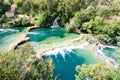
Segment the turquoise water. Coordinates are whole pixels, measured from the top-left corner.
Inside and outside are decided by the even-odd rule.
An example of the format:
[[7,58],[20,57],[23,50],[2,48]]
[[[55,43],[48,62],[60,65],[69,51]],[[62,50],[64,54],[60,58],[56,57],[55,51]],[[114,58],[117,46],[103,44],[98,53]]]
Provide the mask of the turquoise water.
[[57,43],[61,43],[65,41],[65,40],[69,40],[74,39],[79,37],[80,35],[72,33],[68,33],[64,28],[58,28],[52,31],[52,29],[50,28],[38,28],[40,29],[35,29],[28,33],[28,37],[30,38],[30,43],[34,46],[35,50],[39,49],[43,47],[51,47],[53,45],[57,45]]
[[24,29],[25,28],[0,28],[0,53],[3,52],[8,51],[9,50],[11,45],[15,42],[19,40],[21,35],[25,34],[23,33],[22,33]]
[[[54,76],[58,76],[59,80],[75,80],[74,76],[76,72],[75,69],[76,65],[88,64],[86,65],[98,63],[99,61],[94,55],[92,52],[86,50],[82,50],[82,49],[80,50],[74,50],[74,52],[69,53],[67,52],[64,56],[66,57],[63,57],[63,54],[59,53],[58,52],[57,56],[53,55],[49,56],[52,58],[55,65],[54,74]],[[42,45],[49,47],[51,47],[53,45],[57,45],[57,43],[61,43],[62,44],[65,40],[69,40],[74,39],[79,37],[80,35],[72,33],[68,33],[64,28],[58,28],[52,31],[51,32],[51,28],[38,28],[40,29],[35,29],[30,32],[29,32],[27,36],[30,38],[30,42],[33,46],[35,49],[39,49],[41,48],[42,50],[43,46]],[[43,56],[44,59],[48,58],[48,56]]]
[[46,43],[47,40],[52,43],[55,42],[64,41],[62,40],[71,39],[78,37],[79,35],[72,33],[65,32],[67,31],[63,28],[58,28],[52,31],[52,29],[50,28],[38,28],[40,29],[36,29],[31,31],[32,33],[27,35],[31,38],[30,39],[31,42],[34,41],[32,42],[36,41],[34,42]]
[[108,57],[112,59],[117,62],[117,58],[118,50],[120,49],[116,48],[112,48],[106,47],[105,49],[104,47],[103,53]]
[[[55,55],[51,55],[50,58],[52,58],[55,65],[54,74],[54,76],[59,76],[57,77],[61,80],[75,80],[74,74],[75,75],[76,73],[75,69],[76,65],[79,65],[86,64],[86,65],[99,63],[100,61],[93,53],[84,49],[78,49],[71,52],[66,52],[65,57],[60,53],[56,56]],[[35,49],[42,49],[44,45],[46,47],[51,47],[53,45],[57,45],[57,43],[61,43],[62,44],[65,40],[69,40],[74,39],[79,37],[80,35],[72,33],[68,33],[64,28],[58,28],[52,31],[51,30],[50,28],[38,28],[40,29],[35,29],[30,32],[27,33],[27,35],[30,39],[29,43],[31,43]],[[24,31],[25,28],[9,28],[5,29],[6,31],[3,30],[3,28],[0,28],[0,53],[6,51],[8,51],[11,45],[12,44],[17,41],[19,40],[21,35],[26,34]],[[106,56],[111,58],[117,61],[116,54],[117,52],[115,48],[108,48],[106,47],[103,51]],[[46,59],[49,57],[45,56],[43,57]]]
[[16,28],[0,28],[0,29],[4,29],[4,31],[0,31],[0,39],[1,39],[7,36],[14,34],[18,32],[22,32],[24,28],[20,28],[14,27]]
[[[96,58],[96,56],[91,52],[86,50],[81,49],[77,50],[74,50],[73,52],[65,54],[65,58],[63,58],[63,57],[60,52],[57,56],[53,55],[52,55],[48,58],[52,58],[53,60],[54,65],[55,63],[54,76],[58,76],[58,79],[61,80],[75,80],[75,77],[74,76],[76,73],[75,69],[76,65],[80,65],[84,64],[88,65],[91,64],[95,64],[100,62],[100,60]],[[43,56],[44,59],[45,57],[45,59],[49,57],[45,56]]]

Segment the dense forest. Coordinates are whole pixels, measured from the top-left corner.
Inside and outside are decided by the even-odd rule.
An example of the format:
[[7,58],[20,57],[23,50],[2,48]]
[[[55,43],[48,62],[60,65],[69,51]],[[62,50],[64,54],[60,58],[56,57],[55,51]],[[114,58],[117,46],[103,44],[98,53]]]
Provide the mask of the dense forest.
[[[0,27],[28,27],[32,25],[43,27],[47,28],[51,26],[56,17],[59,17],[59,24],[61,27],[65,27],[68,32],[74,32],[79,31],[82,33],[90,34],[96,37],[102,44],[106,44],[110,45],[111,44],[120,47],[120,0],[0,0]],[[53,76],[54,64],[53,66],[52,60],[48,60],[44,61],[41,59],[37,59],[36,57],[32,57],[33,61],[29,63],[28,64],[27,60],[31,55],[35,54],[35,52],[32,47],[28,44],[26,44],[21,47],[21,49],[4,53],[5,54],[0,54],[0,79],[3,80],[19,80],[17,79],[24,80],[51,80],[56,79]],[[89,66],[84,65],[80,66],[76,66],[76,71],[78,72],[75,76],[76,80],[120,80],[120,67],[114,69],[104,64],[95,64],[97,65]],[[17,6],[16,10],[15,11],[15,15],[12,17],[7,17],[5,13],[9,10],[12,4],[16,4]],[[26,18],[24,17],[19,19],[18,15],[25,15],[30,18]]]

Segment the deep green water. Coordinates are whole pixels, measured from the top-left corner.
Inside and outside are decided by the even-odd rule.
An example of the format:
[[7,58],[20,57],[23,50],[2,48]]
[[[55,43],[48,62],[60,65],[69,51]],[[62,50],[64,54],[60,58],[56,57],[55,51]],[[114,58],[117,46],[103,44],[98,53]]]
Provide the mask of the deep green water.
[[[52,55],[49,57],[53,59],[53,63],[55,64],[54,75],[54,76],[58,76],[59,80],[75,80],[74,74],[75,75],[76,74],[75,67],[78,65],[86,64],[86,65],[99,63],[100,61],[101,60],[97,59],[95,55],[91,52],[83,49],[78,49],[80,50],[77,49],[75,50],[72,51],[74,52],[68,53],[65,54],[65,58],[63,58],[63,57],[60,52],[57,56],[53,55]],[[44,58],[46,58],[45,55]]]
[[72,33],[70,33],[66,32],[64,28],[58,28],[52,31],[51,32],[51,28],[41,28],[33,30],[30,32],[32,33],[27,35],[30,37],[30,41],[33,42],[38,42],[44,44],[57,42],[61,42],[67,39],[70,39],[77,38],[79,35]]
[[33,46],[35,49],[36,50],[41,48],[45,46],[46,47],[51,47],[53,45],[57,45],[57,43],[61,43],[66,40],[69,40],[74,39],[79,37],[79,35],[77,34],[72,33],[68,33],[64,28],[58,28],[52,31],[51,32],[51,28],[40,28],[38,29],[32,30],[29,34],[28,32],[28,37],[30,37],[30,42]]

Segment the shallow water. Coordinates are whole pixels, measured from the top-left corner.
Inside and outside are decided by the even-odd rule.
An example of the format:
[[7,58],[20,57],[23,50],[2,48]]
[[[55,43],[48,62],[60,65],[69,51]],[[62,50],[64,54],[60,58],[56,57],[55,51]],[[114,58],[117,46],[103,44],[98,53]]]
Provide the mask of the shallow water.
[[99,63],[100,61],[101,60],[97,59],[95,55],[91,52],[84,49],[77,49],[73,50],[73,52],[68,52],[64,51],[67,53],[63,55],[66,57],[63,57],[62,53],[59,53],[56,55],[45,56],[44,54],[43,58],[47,59],[48,58],[52,58],[53,60],[54,65],[55,63],[54,76],[58,76],[59,80],[75,80],[75,79],[74,75],[76,74],[75,67],[78,65],[86,64],[86,65]]
[[106,47],[103,49],[103,53],[108,57],[112,59],[117,62],[118,61],[117,58],[119,48],[114,48]]
[[12,44],[20,39],[20,36],[24,34],[25,33],[21,33],[24,31],[24,28],[0,28],[0,53],[4,52],[9,51],[9,49],[11,45]]
[[24,29],[22,28],[0,28],[0,39],[1,39],[7,36],[14,34],[18,32],[20,32]]

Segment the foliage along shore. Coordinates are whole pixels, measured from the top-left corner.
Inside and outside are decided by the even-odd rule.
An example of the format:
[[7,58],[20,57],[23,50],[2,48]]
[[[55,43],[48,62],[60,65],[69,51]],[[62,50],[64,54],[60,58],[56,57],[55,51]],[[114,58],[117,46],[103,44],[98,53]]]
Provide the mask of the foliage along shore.
[[[120,46],[120,0],[69,0],[24,0],[26,1],[20,0],[0,0],[0,26],[7,27],[12,27],[16,26],[19,27],[32,25],[36,25],[42,27],[50,27],[57,16],[61,17],[60,18],[59,22],[60,26],[65,26],[66,29],[71,32],[75,30],[79,30],[81,32],[91,34],[97,37],[101,43],[106,44],[113,44],[119,46]],[[28,66],[29,67],[22,68],[25,62],[33,52],[31,48],[29,47],[26,48],[22,50],[22,48],[18,51],[9,52],[5,54],[0,54],[0,79],[5,80],[3,79],[10,80],[18,80],[18,78],[22,80],[27,80],[32,79],[39,80],[37,79],[46,80],[52,80],[53,66],[51,66],[51,63],[41,62],[39,64],[39,60],[32,63],[26,66]],[[112,69],[105,65],[97,65],[97,64],[93,66],[88,66],[84,65],[80,67],[81,66],[77,66],[76,69],[78,73],[75,77],[76,77],[76,80],[84,79],[84,80],[88,79],[93,80],[120,80],[120,66],[116,69]],[[10,18],[6,17],[5,12],[9,10],[11,4],[17,4],[16,14],[25,14],[29,16],[32,16],[33,22],[32,24],[30,24],[30,23],[29,19],[25,18],[24,17],[15,19],[16,18]],[[24,74],[24,70],[25,72],[27,74]],[[73,20],[71,21],[68,20]]]
[[[115,45],[120,46],[120,12],[119,14],[120,8],[120,1],[118,0],[105,0],[107,1],[101,0],[86,1],[84,0],[75,0],[68,1],[70,0],[38,0],[32,1],[34,0],[24,0],[26,1],[18,0],[2,0],[4,1],[0,1],[1,6],[0,15],[0,25],[5,27],[5,26],[7,27],[8,25],[13,27],[16,26],[20,27],[21,26],[26,26],[33,25],[43,27],[50,27],[52,24],[55,18],[58,17],[60,18],[59,21],[60,26],[65,26],[66,29],[71,32],[71,31],[75,31],[80,32],[91,34],[97,37],[101,43],[106,44],[111,44]],[[6,17],[5,12],[9,10],[10,9],[10,5],[11,5],[16,3],[17,7],[15,11],[15,16],[14,18],[10,18]],[[20,14],[22,17],[19,17]],[[22,13],[23,15],[21,15]],[[16,17],[18,18],[15,18]]]

